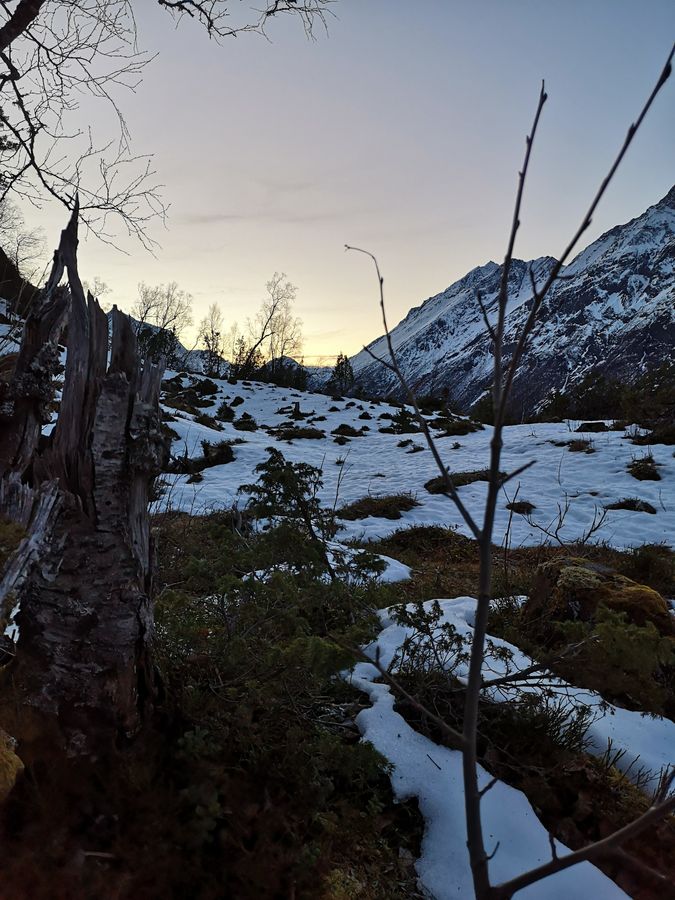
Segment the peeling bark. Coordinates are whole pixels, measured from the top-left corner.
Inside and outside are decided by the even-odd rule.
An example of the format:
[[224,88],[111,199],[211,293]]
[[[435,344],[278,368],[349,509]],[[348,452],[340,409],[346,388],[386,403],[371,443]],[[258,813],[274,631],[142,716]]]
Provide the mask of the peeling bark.
[[[147,717],[153,692],[153,672],[150,655],[153,626],[151,595],[151,544],[148,512],[149,486],[165,459],[166,447],[160,428],[158,400],[162,368],[140,360],[129,319],[115,309],[112,318],[112,346],[108,353],[108,319],[91,295],[85,298],[76,266],[77,209],[55,255],[54,269],[38,312],[28,319],[11,389],[12,399],[0,445],[0,512],[18,521],[19,506],[30,530],[27,548],[17,550],[0,581],[11,580],[19,609],[16,619],[20,635],[9,673],[14,694],[23,709],[30,711],[30,735],[12,732],[26,743],[51,735],[70,755],[95,755],[136,734]],[[51,377],[48,364],[39,367],[39,389],[24,389],[22,375],[51,352],[63,325],[69,299],[70,310],[65,380],[58,420],[49,439],[38,444]],[[70,289],[56,287],[65,268]],[[12,492],[24,500],[9,503]]]

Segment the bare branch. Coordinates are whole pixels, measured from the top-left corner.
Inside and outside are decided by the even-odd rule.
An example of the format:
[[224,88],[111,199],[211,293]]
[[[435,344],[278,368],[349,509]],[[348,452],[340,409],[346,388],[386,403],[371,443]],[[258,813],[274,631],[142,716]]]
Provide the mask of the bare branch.
[[379,651],[374,659],[360,649],[356,650],[352,647],[348,647],[333,635],[333,640],[345,649],[359,656],[362,660],[374,666],[385,681],[399,694],[403,697],[421,714],[426,717],[441,729],[447,740],[450,747],[454,749],[463,749],[464,739],[461,733],[449,725],[440,717],[431,711],[405,689],[379,661]]
[[547,863],[493,888],[490,895],[495,900],[510,898],[518,891],[551,875],[584,861],[590,861],[604,855],[632,839],[675,810],[675,795],[669,799],[651,806],[646,812],[630,823],[607,837],[563,857],[557,857]]
[[[481,532],[474,519],[464,505],[460,498],[451,476],[441,458],[435,441],[429,429],[428,424],[419,407],[416,396],[404,375],[398,363],[387,321],[383,287],[383,280],[376,257],[371,252],[345,244],[345,249],[362,253],[370,258],[374,264],[378,280],[381,312],[391,364],[384,363],[397,377],[406,394],[408,400],[413,407],[417,419],[441,476],[451,498],[474,537],[480,541]],[[366,348],[370,355],[375,359],[381,362],[371,351]]]
[[[625,155],[654,100],[670,75],[675,45],[659,78],[635,123],[630,126],[624,142],[594,198],[582,222],[542,285],[538,289],[533,272],[529,273],[533,296],[530,310],[505,373],[503,363],[505,319],[508,306],[508,284],[517,232],[520,224],[520,210],[532,148],[540,117],[547,96],[542,85],[532,127],[526,139],[525,159],[520,172],[512,222],[500,283],[498,298],[498,318],[496,327],[491,325],[481,297],[476,298],[487,329],[494,342],[494,377],[492,390],[494,413],[494,426],[491,440],[488,488],[482,528],[478,528],[472,517],[464,510],[454,488],[450,485],[451,495],[478,542],[480,559],[478,592],[465,701],[461,748],[462,756],[467,839],[475,893],[478,900],[505,900],[521,889],[579,862],[605,855],[675,809],[675,797],[665,798],[675,779],[675,773],[669,773],[663,782],[661,791],[648,811],[633,822],[606,838],[559,859],[551,837],[552,860],[497,887],[490,885],[489,862],[497,848],[489,856],[486,852],[481,818],[481,799],[483,791],[478,787],[478,709],[482,690],[488,686],[502,685],[515,679],[513,674],[485,683],[482,678],[492,586],[492,539],[498,496],[504,484],[527,469],[532,463],[520,467],[505,477],[500,470],[504,422],[514,378],[539,311],[547,294],[582,235],[591,224],[593,214]],[[380,303],[390,361],[387,367],[395,373],[413,406],[435,460],[444,478],[449,478],[412,390],[400,368],[386,318],[382,276],[375,256],[367,251],[347,246],[370,257],[374,263],[379,283]],[[586,541],[601,527],[605,515],[596,513],[586,535]],[[558,538],[569,504],[566,500],[566,508],[559,510],[557,525],[552,523],[553,532]],[[526,679],[540,667],[536,665],[518,675]]]
[[516,372],[542,305],[552,286],[583,235],[590,226],[596,210],[654,101],[672,73],[672,62],[675,52],[674,43],[663,69],[655,85],[638,116],[635,122],[630,125],[623,143],[607,174],[602,181],[588,209],[576,231],[560,255],[541,288],[534,289],[532,306],[519,336],[509,364],[503,389],[500,413],[504,416],[506,404]]

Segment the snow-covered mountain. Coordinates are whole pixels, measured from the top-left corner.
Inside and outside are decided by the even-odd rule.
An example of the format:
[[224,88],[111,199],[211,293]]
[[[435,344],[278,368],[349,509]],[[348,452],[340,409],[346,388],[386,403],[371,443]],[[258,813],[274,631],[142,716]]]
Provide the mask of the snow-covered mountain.
[[[626,379],[672,356],[675,343],[675,185],[666,196],[642,215],[601,235],[566,266],[544,305],[528,351],[514,385],[513,412],[533,412],[553,389],[562,389],[582,379],[592,368]],[[454,403],[466,409],[480,398],[491,381],[491,347],[475,295],[480,293],[491,320],[495,318],[501,266],[491,261],[469,272],[465,277],[411,311],[391,332],[401,367],[418,394],[447,392]],[[540,284],[555,261],[549,256],[531,261],[514,260],[510,277],[506,337],[506,359],[532,304],[528,270]],[[362,351],[350,360],[358,383],[368,394],[401,396],[401,390],[393,374]],[[388,358],[383,336],[368,346],[379,358]]]

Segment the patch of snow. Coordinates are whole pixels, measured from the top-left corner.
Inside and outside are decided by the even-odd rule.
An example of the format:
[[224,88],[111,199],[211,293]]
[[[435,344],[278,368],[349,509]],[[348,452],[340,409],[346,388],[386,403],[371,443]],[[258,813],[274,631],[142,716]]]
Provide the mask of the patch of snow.
[[[359,714],[357,724],[362,734],[393,765],[392,786],[398,800],[417,799],[425,825],[420,857],[415,866],[421,887],[437,900],[460,900],[473,896],[473,885],[467,852],[461,753],[440,746],[413,730],[394,709],[394,698],[388,686],[378,682],[379,673],[373,665],[359,663],[351,674],[351,683],[369,696],[373,705]],[[549,837],[524,794],[502,782],[498,782],[485,794],[482,805],[483,823],[488,852],[497,851],[489,864],[492,882],[503,882],[550,859]],[[519,896],[533,900],[569,900],[571,896],[596,897],[611,900],[628,896],[592,864],[582,863],[520,892]],[[481,787],[485,787],[492,777],[481,767],[479,774]],[[569,850],[556,840],[556,850],[561,857]]]

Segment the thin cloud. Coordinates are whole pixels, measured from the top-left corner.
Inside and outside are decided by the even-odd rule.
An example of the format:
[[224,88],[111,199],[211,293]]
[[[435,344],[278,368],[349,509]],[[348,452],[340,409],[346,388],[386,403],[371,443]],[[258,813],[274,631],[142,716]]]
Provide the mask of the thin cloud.
[[244,213],[214,212],[187,213],[180,217],[181,223],[196,225],[210,225],[249,222],[256,223],[261,222],[279,224],[310,224],[323,221],[340,220],[353,218],[357,215],[363,215],[363,210],[359,213],[351,211],[301,212],[279,211],[253,211]]

